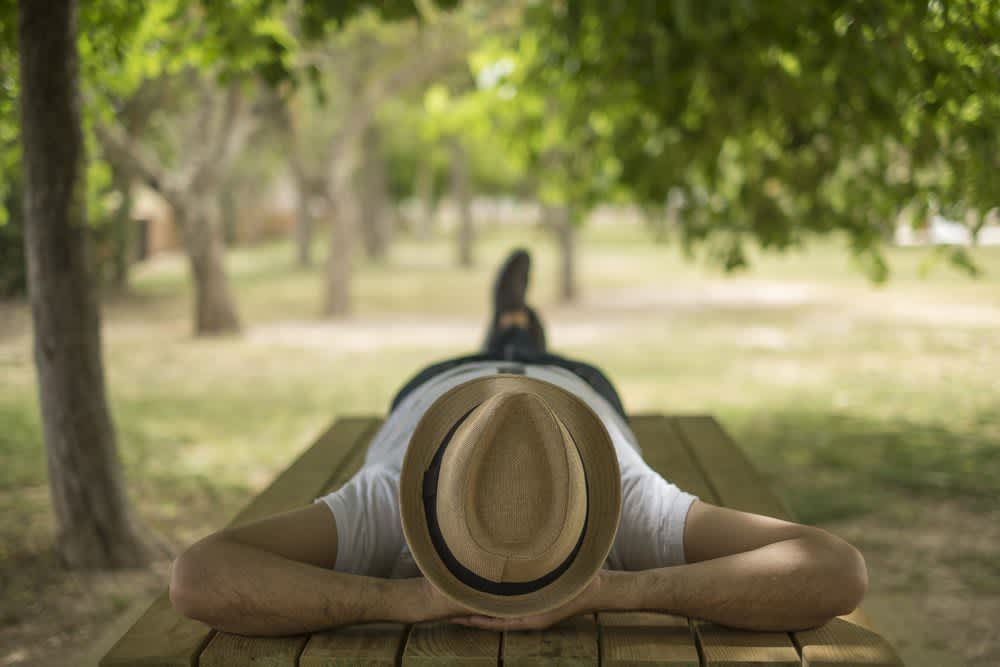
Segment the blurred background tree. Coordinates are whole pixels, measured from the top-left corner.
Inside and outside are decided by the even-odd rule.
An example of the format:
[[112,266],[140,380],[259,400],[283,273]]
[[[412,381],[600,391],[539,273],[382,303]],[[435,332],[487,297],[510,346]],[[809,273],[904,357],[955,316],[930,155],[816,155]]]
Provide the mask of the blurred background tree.
[[[261,83],[273,88],[295,82],[288,64],[297,45],[278,15],[285,3],[254,0],[224,4],[166,0],[142,4],[112,0],[87,4],[81,11],[72,0],[15,4],[9,0],[0,5],[0,63],[21,63],[18,81],[4,69],[0,109],[11,113],[19,101],[23,125],[6,112],[0,123],[0,164],[17,184],[23,164],[24,203],[5,189],[4,227],[14,221],[24,238],[27,287],[32,300],[39,388],[49,460],[49,475],[59,534],[57,549],[67,566],[89,568],[143,565],[153,554],[153,541],[132,516],[123,494],[114,427],[106,404],[99,315],[91,256],[95,235],[88,221],[107,216],[112,224],[125,225],[132,179],[140,179],[169,202],[181,232],[195,288],[195,329],[200,335],[238,331],[239,321],[224,269],[219,191],[224,178],[254,129],[256,111],[247,99]],[[363,1],[301,10],[298,17],[307,33],[319,37],[365,6]],[[94,142],[84,127],[94,128],[119,190],[115,215],[102,209],[108,166],[86,158]],[[385,13],[404,17],[417,11],[409,2],[381,4]],[[21,137],[20,153],[12,137]],[[21,235],[4,233],[5,241]],[[121,228],[111,235],[126,237]]]

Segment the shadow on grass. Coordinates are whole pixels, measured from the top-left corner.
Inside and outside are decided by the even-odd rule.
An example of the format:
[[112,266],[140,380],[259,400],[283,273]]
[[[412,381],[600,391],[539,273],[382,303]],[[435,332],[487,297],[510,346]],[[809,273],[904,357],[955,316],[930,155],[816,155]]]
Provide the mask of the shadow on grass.
[[989,509],[1000,492],[1000,443],[995,430],[1000,421],[1000,409],[978,412],[972,420],[922,422],[904,418],[877,419],[852,413],[795,410],[726,416],[722,418],[740,445],[744,447],[801,520],[814,524],[867,514],[900,493],[928,501],[960,498],[974,508]]

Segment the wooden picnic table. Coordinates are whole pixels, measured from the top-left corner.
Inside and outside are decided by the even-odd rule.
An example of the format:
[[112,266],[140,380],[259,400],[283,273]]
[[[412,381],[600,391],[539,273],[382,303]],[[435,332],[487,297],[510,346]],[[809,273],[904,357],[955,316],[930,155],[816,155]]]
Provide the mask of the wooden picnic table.
[[[241,636],[218,631],[174,612],[165,591],[100,662],[102,666],[258,665],[315,667],[397,665],[618,665],[731,666],[737,665],[882,666],[902,664],[889,643],[874,631],[861,610],[814,630],[793,633],[740,631],[663,613],[600,613],[577,616],[545,631],[498,632],[467,628],[443,622],[408,625],[385,623],[352,626],[304,635],[278,638]],[[713,417],[644,415],[629,418],[648,463],[668,479],[710,503],[788,519],[791,514]],[[362,465],[369,440],[381,422],[375,417],[341,418],[234,519],[236,525],[306,504],[345,483]]]

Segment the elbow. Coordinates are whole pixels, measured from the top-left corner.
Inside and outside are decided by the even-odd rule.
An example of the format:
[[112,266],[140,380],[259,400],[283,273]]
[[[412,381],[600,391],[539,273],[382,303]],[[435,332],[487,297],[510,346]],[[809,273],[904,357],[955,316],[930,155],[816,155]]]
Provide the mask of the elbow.
[[213,574],[211,544],[204,540],[184,551],[174,562],[172,566],[169,590],[169,598],[174,609],[185,617],[204,622],[217,628],[220,623],[221,610],[215,599],[212,582]]
[[817,626],[827,622],[835,617],[851,613],[860,605],[867,591],[868,585],[868,572],[864,558],[857,548],[840,538],[828,533],[823,533],[822,561],[821,575],[825,585],[821,586],[821,622]]
[[857,548],[842,540],[841,552],[838,569],[839,573],[838,579],[842,585],[842,595],[840,599],[840,603],[835,615],[844,615],[853,612],[861,603],[867,591],[869,583],[867,566],[864,557]]

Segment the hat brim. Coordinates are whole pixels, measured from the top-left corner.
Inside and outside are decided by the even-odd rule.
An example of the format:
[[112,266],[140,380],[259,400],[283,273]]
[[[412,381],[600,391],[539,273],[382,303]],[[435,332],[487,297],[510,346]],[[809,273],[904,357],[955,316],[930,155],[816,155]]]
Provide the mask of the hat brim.
[[[421,572],[446,596],[475,612],[497,617],[512,617],[542,613],[556,608],[575,597],[584,589],[604,563],[612,546],[618,526],[621,508],[621,490],[620,473],[614,446],[601,420],[582,400],[560,387],[544,381],[520,375],[498,374],[469,381],[451,389],[435,401],[420,420],[411,438],[403,463],[400,479],[399,500],[403,531],[413,557]],[[432,542],[424,510],[422,478],[435,453],[454,424],[478,404],[502,391],[530,391],[541,396],[563,422],[576,444],[586,476],[588,503],[586,530],[576,557],[564,573],[540,590],[520,595],[496,595],[473,588],[460,581],[448,568],[440,557]]]

